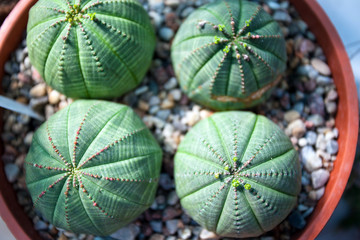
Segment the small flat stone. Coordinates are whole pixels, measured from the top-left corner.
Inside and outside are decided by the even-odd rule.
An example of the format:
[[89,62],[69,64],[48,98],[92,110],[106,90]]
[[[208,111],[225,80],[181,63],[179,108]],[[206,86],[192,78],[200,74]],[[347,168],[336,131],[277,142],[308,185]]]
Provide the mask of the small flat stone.
[[328,180],[330,176],[330,174],[327,170],[323,169],[319,169],[311,173],[312,184],[314,189],[317,189],[324,186]]
[[321,115],[317,114],[312,114],[314,115],[310,115],[307,120],[313,123],[315,127],[316,127],[320,126],[324,124],[324,119]]
[[38,221],[34,224],[34,228],[37,230],[44,230],[48,228],[48,224],[40,220]]
[[299,112],[298,112],[294,110],[290,110],[290,111],[285,112],[284,117],[285,121],[289,122],[289,123],[294,121],[300,118],[300,116]]
[[162,120],[165,121],[167,120],[171,113],[171,111],[169,110],[159,110],[156,114],[157,117]]
[[199,235],[201,239],[208,240],[214,240],[218,239],[218,236],[213,232],[206,230],[208,229],[203,228],[200,233],[200,235]]
[[300,152],[300,157],[307,171],[311,172],[322,167],[322,161],[316,154],[312,146],[306,146],[302,148]]
[[49,95],[48,97],[49,101],[50,104],[54,104],[54,105],[59,103],[60,102],[60,98],[61,94],[57,91],[56,90],[52,90]]
[[167,42],[171,40],[174,35],[174,31],[170,28],[166,27],[162,27],[159,31],[159,35],[162,40],[167,41]]
[[329,114],[335,114],[337,110],[337,106],[336,102],[328,101],[330,102],[326,102],[325,104],[326,110]]
[[170,234],[174,234],[176,233],[178,229],[178,225],[179,221],[178,219],[172,219],[174,220],[170,220],[166,221],[165,226],[166,224],[166,227]]
[[34,97],[42,97],[46,95],[46,85],[45,83],[42,83],[38,84],[31,88],[30,93],[31,96]]
[[5,165],[5,173],[7,178],[10,183],[16,182],[15,181],[17,178],[20,172],[20,170],[18,166],[14,164],[10,163]]
[[337,153],[339,149],[338,142],[335,140],[331,140],[327,142],[326,145],[326,150],[328,153],[333,155]]
[[177,81],[175,77],[173,77],[168,80],[170,81],[167,81],[164,85],[164,89],[169,90],[174,89],[177,85]]
[[151,106],[155,105],[159,105],[161,101],[159,97],[157,96],[152,96],[149,101],[149,105]]
[[290,225],[297,229],[302,229],[306,226],[306,222],[302,215],[301,215],[299,211],[295,210],[289,217],[289,221]]
[[325,138],[324,134],[319,134],[316,141],[316,147],[317,149],[326,150],[326,146],[327,142]]
[[138,88],[135,90],[135,95],[139,95],[143,94],[148,91],[148,86],[142,86]]
[[150,225],[153,231],[158,233],[162,233],[162,221],[150,221]]
[[172,191],[168,194],[167,199],[167,204],[171,206],[173,206],[179,201],[179,197],[177,196],[176,191]]
[[275,20],[283,22],[291,23],[292,19],[288,13],[284,11],[278,10],[274,13],[273,17]]
[[151,234],[150,240],[165,240],[165,236],[164,236],[160,234],[153,234],[152,236]]
[[173,181],[168,174],[164,173],[160,174],[160,176],[159,185],[165,190],[169,190],[173,188],[174,186],[174,185]]
[[134,240],[136,237],[140,232],[140,227],[134,224],[129,224],[129,225],[124,227],[112,234],[111,235],[112,238],[119,240]]
[[170,91],[169,96],[171,95],[174,101],[180,101],[181,99],[182,93],[180,89],[174,89]]
[[192,7],[186,7],[183,11],[182,9],[181,15],[180,13],[181,18],[185,18],[189,16],[195,9]]
[[306,127],[304,123],[301,119],[297,119],[289,124],[285,131],[288,136],[292,135],[297,138],[300,138],[304,135],[306,131]]
[[328,65],[323,61],[317,58],[314,58],[311,60],[311,64],[314,68],[315,69],[321,74],[326,76],[330,76],[331,75],[331,71]]
[[298,145],[301,147],[303,147],[307,145],[307,141],[306,138],[300,138],[298,142]]
[[166,99],[162,102],[160,106],[162,110],[163,109],[170,109],[174,107],[175,105],[174,101],[169,99],[168,97],[167,99]]

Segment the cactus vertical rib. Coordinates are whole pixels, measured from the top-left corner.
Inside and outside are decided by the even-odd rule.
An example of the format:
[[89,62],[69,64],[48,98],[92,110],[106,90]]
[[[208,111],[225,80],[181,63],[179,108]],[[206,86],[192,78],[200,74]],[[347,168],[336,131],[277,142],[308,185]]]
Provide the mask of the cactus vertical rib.
[[99,235],[108,235],[132,221],[152,204],[155,196],[161,165],[162,153],[160,148],[150,132],[135,113],[129,108],[123,105],[101,101],[79,100],[54,115],[36,131],[28,154],[25,161],[26,177],[26,182],[35,206],[45,218],[58,227],[78,233],[85,233]]
[[231,237],[255,237],[274,228],[287,216],[296,204],[301,185],[301,171],[297,153],[288,138],[279,127],[265,117],[246,112],[226,112],[215,114],[199,123],[189,131],[181,143],[175,156],[175,181],[177,193],[185,210],[202,226],[222,236]]
[[213,3],[202,6],[192,13],[181,26],[175,37],[172,47],[172,60],[177,77],[182,88],[189,96],[193,100],[213,109],[219,110],[247,108],[258,104],[270,95],[270,90],[281,80],[280,76],[285,70],[287,60],[285,42],[278,24],[257,4],[241,0],[236,1],[224,0],[218,0]]
[[27,43],[31,62],[50,86],[70,97],[83,98],[108,98],[117,97],[134,88],[140,83],[150,65],[155,47],[155,35],[147,13],[137,0],[40,0],[30,10],[27,32]]

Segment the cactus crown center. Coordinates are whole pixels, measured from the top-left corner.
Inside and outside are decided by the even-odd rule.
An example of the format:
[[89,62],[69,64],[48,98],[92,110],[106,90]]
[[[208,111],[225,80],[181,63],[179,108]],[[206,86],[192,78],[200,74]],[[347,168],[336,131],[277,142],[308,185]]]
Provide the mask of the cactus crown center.
[[83,16],[80,10],[80,6],[76,4],[72,5],[74,6],[70,6],[70,10],[66,12],[66,21],[67,21],[72,24],[75,24],[80,23]]

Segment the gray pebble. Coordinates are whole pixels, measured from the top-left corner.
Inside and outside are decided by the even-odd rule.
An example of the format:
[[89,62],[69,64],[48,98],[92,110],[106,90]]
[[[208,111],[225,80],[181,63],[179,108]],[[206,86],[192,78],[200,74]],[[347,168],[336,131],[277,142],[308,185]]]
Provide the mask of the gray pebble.
[[48,224],[40,220],[38,221],[34,224],[34,228],[37,230],[44,230],[48,228]]
[[331,75],[331,71],[328,65],[323,61],[317,58],[313,58],[311,61],[311,65],[321,74],[326,76],[330,76]]
[[331,84],[333,84],[333,80],[332,78],[320,75],[320,77],[319,75],[316,79],[317,84],[321,86],[325,86]]
[[174,186],[174,185],[173,181],[168,174],[164,173],[160,174],[160,176],[159,185],[165,190],[169,190],[173,188]]
[[314,208],[315,207],[310,207],[306,212],[301,215],[305,218],[306,218],[313,212]]
[[331,140],[327,142],[326,146],[326,150],[328,153],[333,155],[337,153],[339,148],[338,143],[336,140]]
[[24,144],[27,144],[25,145],[30,146],[31,143],[33,138],[34,132],[30,131],[32,132],[28,132],[25,137],[24,140]]
[[15,182],[15,181],[17,178],[20,172],[20,170],[18,166],[14,164],[10,163],[5,165],[5,173],[9,182],[11,183]]
[[160,109],[161,108],[157,105],[150,107],[149,112],[151,115],[155,115]]
[[181,15],[180,13],[181,18],[185,18],[189,16],[195,9],[192,7],[186,7],[181,13]]
[[308,131],[305,136],[306,139],[308,144],[311,145],[315,145],[317,139],[317,135],[316,132],[312,131]]
[[135,95],[140,95],[148,91],[148,86],[141,86],[141,87],[136,89],[135,91]]
[[310,116],[306,119],[309,121],[313,123],[315,127],[316,127],[320,126],[324,124],[324,119],[321,115],[317,114],[314,114]]
[[275,12],[273,16],[274,19],[278,21],[284,22],[291,23],[292,20],[290,16],[287,12],[278,10],[278,11]]
[[307,141],[306,138],[300,138],[298,142],[298,145],[301,147],[303,147],[307,145]]
[[150,10],[149,15],[153,22],[156,28],[160,28],[160,26],[161,26],[164,19],[163,18],[160,14],[154,11],[151,11]]
[[176,233],[178,229],[178,225],[179,221],[178,219],[172,219],[174,220],[170,220],[166,221],[166,227],[170,234],[174,234]]
[[329,101],[331,102],[326,102],[325,105],[326,109],[329,114],[335,114],[337,110],[337,104],[334,102],[333,102]]
[[166,27],[162,27],[159,31],[159,35],[162,40],[166,41],[170,41],[171,39],[174,35],[174,31],[171,29]]
[[208,231],[207,229],[203,228],[200,233],[200,238],[206,240],[208,240],[217,239],[217,235],[213,232]]
[[174,89],[177,85],[177,81],[175,77],[173,77],[169,79],[164,85],[164,89],[169,90]]
[[173,95],[172,96],[175,101],[180,101],[182,96],[182,93],[180,89],[174,89],[170,91],[169,95]]
[[37,111],[41,110],[42,107],[48,103],[48,97],[46,96],[43,97],[39,98],[33,98],[30,100],[30,104],[28,104],[32,107],[31,108]]
[[322,161],[316,154],[312,146],[306,146],[305,147],[301,149],[300,154],[301,159],[307,171],[311,172],[322,167]]
[[136,237],[140,232],[140,227],[134,224],[129,224],[129,225],[124,227],[112,234],[111,235],[112,238],[119,240],[134,240]]
[[162,233],[162,221],[150,221],[150,225],[153,231],[158,233]]
[[298,112],[295,110],[291,110],[286,112],[285,111],[284,117],[285,121],[289,122],[289,123],[300,118],[300,116],[299,112]]
[[168,194],[167,199],[167,204],[171,206],[173,206],[179,201],[179,197],[177,196],[176,191],[172,191]]
[[149,105],[151,106],[155,105],[159,105],[160,103],[161,102],[159,97],[157,96],[152,96],[149,101]]
[[327,170],[323,169],[319,169],[311,173],[312,184],[314,189],[317,189],[324,186],[327,181],[328,181],[330,174]]
[[326,148],[326,142],[327,144],[324,134],[319,134],[317,138],[316,144],[316,148],[318,149],[325,150]]
[[309,194],[310,199],[318,201],[316,200],[318,200],[323,196],[325,191],[325,187],[323,187],[319,188],[320,189],[310,191]]
[[281,8],[279,3],[272,1],[270,1],[267,3],[269,7],[273,10],[279,10]]
[[170,115],[171,113],[171,111],[169,110],[159,110],[156,114],[156,116],[162,120],[166,121]]

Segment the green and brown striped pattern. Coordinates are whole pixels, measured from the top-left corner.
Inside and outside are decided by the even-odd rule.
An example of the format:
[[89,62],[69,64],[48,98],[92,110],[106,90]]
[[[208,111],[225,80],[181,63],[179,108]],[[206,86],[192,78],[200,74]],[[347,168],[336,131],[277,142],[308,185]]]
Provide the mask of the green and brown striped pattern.
[[202,226],[222,236],[231,237],[253,237],[258,236],[272,229],[285,219],[296,204],[301,185],[301,171],[297,153],[288,138],[277,125],[262,116],[247,112],[224,112],[214,114],[210,117],[199,122],[194,128],[189,131],[181,143],[175,156],[175,181],[177,193],[185,210]]
[[181,26],[175,37],[172,47],[172,60],[176,75],[182,88],[191,99],[203,105],[216,110],[242,109],[254,106],[269,97],[271,90],[281,79],[280,75],[284,72],[287,60],[285,42],[279,25],[257,4],[241,0],[234,1],[226,0],[219,0],[201,7],[191,14]]
[[26,182],[36,208],[42,213],[43,217],[58,227],[78,233],[85,233],[99,235],[108,235],[132,221],[152,204],[157,188],[161,165],[162,153],[161,149],[149,131],[139,117],[127,106],[103,101],[79,100],[54,115],[37,130],[25,161],[26,177]]
[[155,34],[148,15],[138,1],[134,0],[39,0],[30,10],[29,20],[27,30],[27,43],[31,62],[50,86],[70,97],[79,98],[107,98],[118,97],[136,87],[142,80],[150,65],[155,47]]

